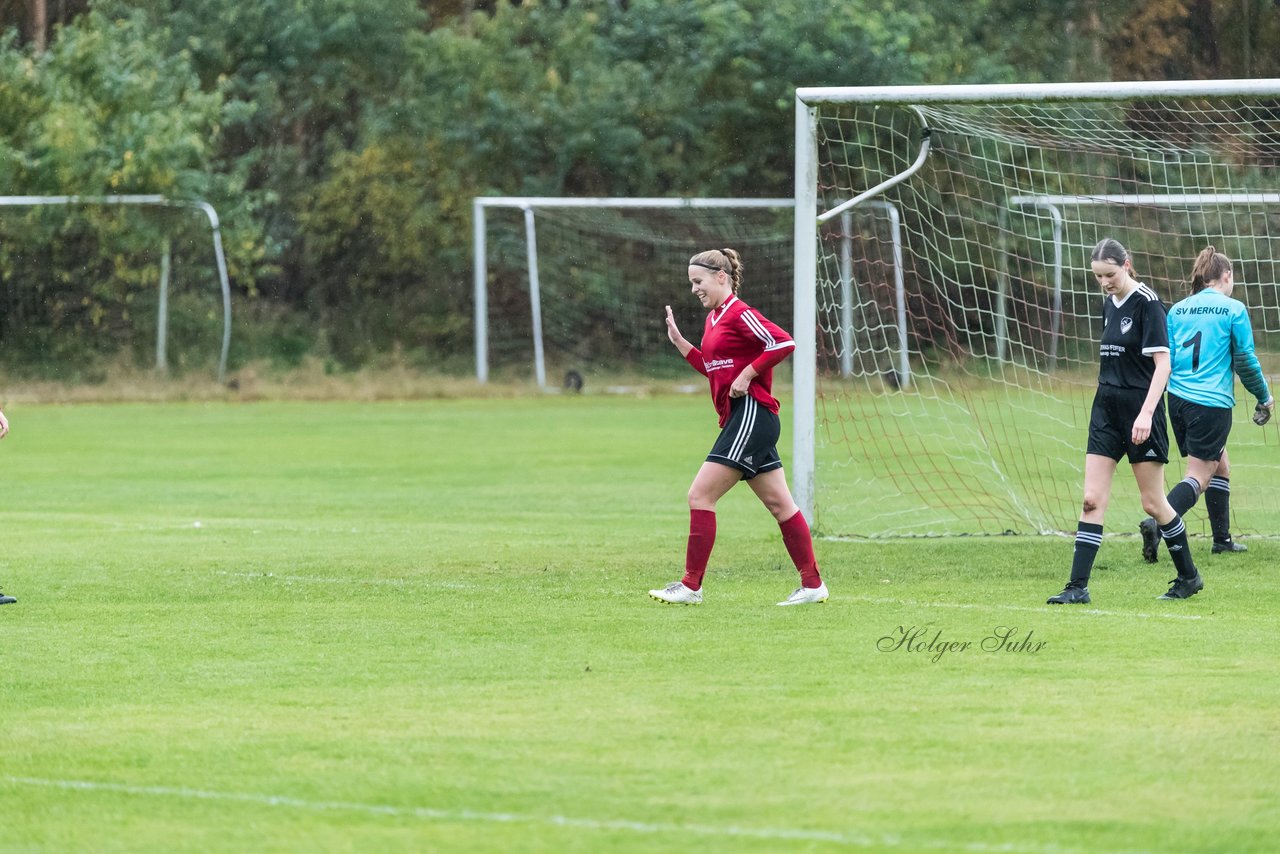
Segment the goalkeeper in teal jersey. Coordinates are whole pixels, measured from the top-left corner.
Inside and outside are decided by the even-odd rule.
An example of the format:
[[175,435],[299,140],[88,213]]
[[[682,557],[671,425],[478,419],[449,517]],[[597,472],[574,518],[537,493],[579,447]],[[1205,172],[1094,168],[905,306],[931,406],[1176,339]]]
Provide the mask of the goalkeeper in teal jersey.
[[[1181,516],[1194,505],[1203,491],[1213,534],[1213,554],[1246,551],[1245,545],[1233,541],[1229,529],[1229,461],[1226,449],[1234,403],[1234,376],[1238,375],[1246,389],[1257,399],[1254,420],[1260,426],[1268,421],[1275,403],[1255,353],[1253,335],[1245,305],[1230,297],[1235,283],[1230,259],[1210,245],[1195,259],[1190,286],[1191,295],[1176,304],[1167,315],[1172,368],[1168,388],[1170,422],[1181,454],[1188,458],[1187,475],[1168,495],[1169,502]],[[1156,562],[1159,542],[1154,519],[1148,518],[1141,523],[1144,559]]]

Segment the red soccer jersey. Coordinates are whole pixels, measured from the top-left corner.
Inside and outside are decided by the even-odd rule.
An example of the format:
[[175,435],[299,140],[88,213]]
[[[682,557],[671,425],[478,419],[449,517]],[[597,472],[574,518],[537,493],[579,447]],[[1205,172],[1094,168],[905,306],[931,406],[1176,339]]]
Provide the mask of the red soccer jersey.
[[700,348],[695,347],[684,357],[697,370],[708,377],[714,405],[722,428],[730,417],[730,388],[734,380],[749,365],[753,365],[758,373],[749,386],[749,394],[775,415],[779,412],[779,403],[771,394],[772,368],[794,350],[794,342],[786,332],[735,296],[731,296],[729,300],[707,316]]

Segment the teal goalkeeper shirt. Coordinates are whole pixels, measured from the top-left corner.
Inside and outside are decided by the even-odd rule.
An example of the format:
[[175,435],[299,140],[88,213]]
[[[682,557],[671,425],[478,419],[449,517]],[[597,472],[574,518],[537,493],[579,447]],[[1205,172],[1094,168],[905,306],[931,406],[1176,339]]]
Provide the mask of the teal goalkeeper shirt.
[[1270,401],[1270,393],[1255,352],[1253,333],[1245,306],[1239,301],[1228,297],[1213,288],[1206,289],[1177,303],[1168,313],[1167,320],[1172,369],[1168,386],[1169,392],[1185,400],[1209,407],[1230,408],[1235,405],[1233,371],[1238,373],[1245,388],[1261,402]]

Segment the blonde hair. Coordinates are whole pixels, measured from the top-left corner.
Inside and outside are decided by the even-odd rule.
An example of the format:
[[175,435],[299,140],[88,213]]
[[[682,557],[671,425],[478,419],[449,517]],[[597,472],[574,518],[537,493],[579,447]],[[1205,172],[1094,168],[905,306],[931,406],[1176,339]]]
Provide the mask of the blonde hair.
[[1188,291],[1193,295],[1224,276],[1232,270],[1232,263],[1226,255],[1217,251],[1215,247],[1210,245],[1200,252],[1194,262]]
[[726,248],[718,250],[708,250],[694,255],[689,261],[689,266],[699,266],[715,270],[722,270],[728,274],[733,284],[733,293],[737,295],[742,283],[744,266],[737,251],[730,248]]

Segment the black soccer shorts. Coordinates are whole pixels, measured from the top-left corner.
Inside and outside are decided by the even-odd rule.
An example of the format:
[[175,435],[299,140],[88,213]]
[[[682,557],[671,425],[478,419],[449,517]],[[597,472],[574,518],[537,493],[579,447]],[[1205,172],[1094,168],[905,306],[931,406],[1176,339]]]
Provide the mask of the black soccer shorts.
[[758,474],[782,467],[782,462],[775,446],[780,435],[780,420],[778,415],[768,410],[748,394],[741,398],[732,399],[730,417],[705,460],[734,468],[743,472],[742,480],[749,480]]
[[1122,388],[1103,384],[1099,386],[1094,398],[1090,418],[1087,453],[1105,456],[1118,461],[1127,454],[1130,463],[1153,462],[1168,464],[1168,432],[1163,401],[1159,401],[1153,414],[1151,434],[1146,442],[1135,446],[1131,439],[1132,427],[1140,412],[1147,395],[1147,390]]
[[1189,456],[1208,461],[1218,461],[1225,450],[1232,425],[1232,408],[1210,407],[1186,400],[1169,393],[1169,417],[1180,454],[1184,457]]

